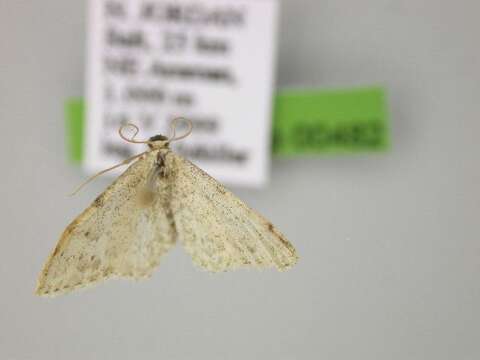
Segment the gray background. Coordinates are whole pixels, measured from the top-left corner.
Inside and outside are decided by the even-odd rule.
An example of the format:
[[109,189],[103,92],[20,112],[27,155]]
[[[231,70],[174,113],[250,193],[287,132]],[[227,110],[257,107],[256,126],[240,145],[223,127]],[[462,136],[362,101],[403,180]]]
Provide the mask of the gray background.
[[381,83],[388,87],[394,146],[388,155],[274,159],[270,188],[260,191],[235,190],[243,198],[277,224],[296,246],[302,258],[298,266],[288,273],[244,271],[214,276],[195,270],[186,254],[179,247],[169,255],[149,282],[113,281],[89,291],[48,301],[31,295],[39,269],[66,224],[108,183],[102,178],[73,199],[64,196],[85,177],[80,171],[66,164],[64,152],[63,102],[66,97],[83,93],[85,6],[82,1],[47,0],[43,1],[0,0],[0,114],[1,124],[0,359],[296,359],[478,359],[480,355],[480,250],[478,223],[480,204],[478,151],[480,86],[478,41],[480,5],[479,1],[283,0],[278,73],[278,86],[345,86]]

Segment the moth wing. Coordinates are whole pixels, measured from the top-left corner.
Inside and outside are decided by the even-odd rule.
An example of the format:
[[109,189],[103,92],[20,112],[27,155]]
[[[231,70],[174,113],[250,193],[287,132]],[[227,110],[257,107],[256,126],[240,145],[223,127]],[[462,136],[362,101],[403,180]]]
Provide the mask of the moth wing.
[[[39,277],[36,291],[38,295],[54,296],[97,283],[112,277],[141,278],[148,277],[159,264],[160,257],[174,245],[175,233],[165,192],[160,189],[158,195],[147,205],[141,203],[140,198],[141,192],[144,188],[148,174],[154,165],[157,151],[153,151],[141,159],[136,161],[114,182],[79,216],[67,227],[57,245],[47,261]],[[164,186],[159,182],[158,187]]]
[[178,236],[186,250],[191,256],[195,264],[213,272],[217,272],[244,267],[256,267],[261,268],[274,267],[280,270],[286,270],[295,264],[298,258],[295,249],[281,233],[269,222],[239,199],[210,176],[187,160],[170,152],[170,167],[174,170],[173,191],[171,206],[173,211]]

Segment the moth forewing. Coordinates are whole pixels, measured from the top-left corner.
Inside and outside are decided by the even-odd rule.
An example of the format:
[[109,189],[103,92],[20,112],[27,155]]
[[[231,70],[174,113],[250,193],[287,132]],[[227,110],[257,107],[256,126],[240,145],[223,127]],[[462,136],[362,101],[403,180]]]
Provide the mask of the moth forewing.
[[139,206],[139,195],[146,187],[147,175],[155,165],[157,151],[153,151],[133,164],[111,185],[78,217],[68,226],[46,263],[39,277],[36,293],[40,295],[56,295],[97,283],[112,277],[141,278],[148,277],[159,263],[160,257],[172,247],[175,241],[175,229],[165,210],[165,196],[154,196],[149,206]]
[[280,270],[284,270],[294,265],[298,258],[294,248],[276,228],[206,173],[185,159],[172,153],[172,163],[175,170],[175,180],[171,206],[173,210],[176,227],[180,240],[196,264],[210,271],[217,272],[248,266],[259,267],[275,267]]

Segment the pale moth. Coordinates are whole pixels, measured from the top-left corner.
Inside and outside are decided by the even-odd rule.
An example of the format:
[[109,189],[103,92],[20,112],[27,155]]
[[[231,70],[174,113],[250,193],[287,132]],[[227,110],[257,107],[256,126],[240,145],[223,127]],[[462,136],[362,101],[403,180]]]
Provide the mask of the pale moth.
[[[218,272],[245,267],[288,269],[297,262],[296,250],[272,224],[245,204],[215,180],[190,162],[169,149],[169,143],[189,136],[193,125],[188,121],[189,131],[183,136],[175,137],[177,119],[172,122],[173,135],[168,139],[160,134],[145,141],[134,140],[140,129],[130,123],[118,129],[121,138],[131,143],[148,145],[148,150],[94,176],[86,182],[105,172],[122,165],[133,164],[120,176],[80,215],[66,228],[40,274],[35,294],[42,296],[55,296],[92,285],[111,278],[125,278],[140,279],[149,277],[158,265],[162,256],[179,240],[190,255],[195,264],[211,272]],[[124,135],[125,127],[132,127],[136,131],[130,139]]]

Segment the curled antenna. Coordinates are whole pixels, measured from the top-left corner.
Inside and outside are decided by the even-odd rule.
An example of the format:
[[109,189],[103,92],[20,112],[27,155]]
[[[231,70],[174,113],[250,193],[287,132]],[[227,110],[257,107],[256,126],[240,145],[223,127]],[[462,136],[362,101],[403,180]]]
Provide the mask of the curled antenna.
[[[184,118],[180,117],[174,119],[171,123],[172,135],[167,141],[167,143],[180,140],[186,138],[192,133],[193,125],[191,121]],[[146,140],[134,140],[140,131],[139,127],[136,125],[131,123],[127,123],[119,128],[118,133],[121,138],[128,143],[153,145],[156,141]],[[153,149],[151,149],[131,157],[125,160],[120,163],[109,168],[103,170],[94,175],[89,178],[78,187],[70,196],[77,194],[83,187],[98,177],[110,171],[122,166],[127,165],[133,161],[153,151]],[[180,136],[176,137],[176,129],[179,121],[184,121],[188,124],[188,129],[186,133]],[[124,136],[124,130],[129,127],[134,129],[134,134],[130,137]]]
[[[135,140],[136,135],[138,134],[140,130],[138,126],[134,124],[130,123],[121,126],[118,131],[119,136],[125,141],[130,143],[137,144],[148,144],[152,143],[151,141],[147,140]],[[123,134],[124,130],[129,127],[135,129],[135,131],[133,135],[129,138],[127,137]]]
[[[192,132],[193,128],[193,124],[191,120],[181,117],[177,117],[179,118],[175,118],[171,123],[171,126],[172,134],[170,138],[168,140],[169,143],[183,139],[189,136]],[[176,129],[179,121],[183,121],[187,124],[188,128],[188,129],[185,134],[184,134],[180,136],[176,137]]]

